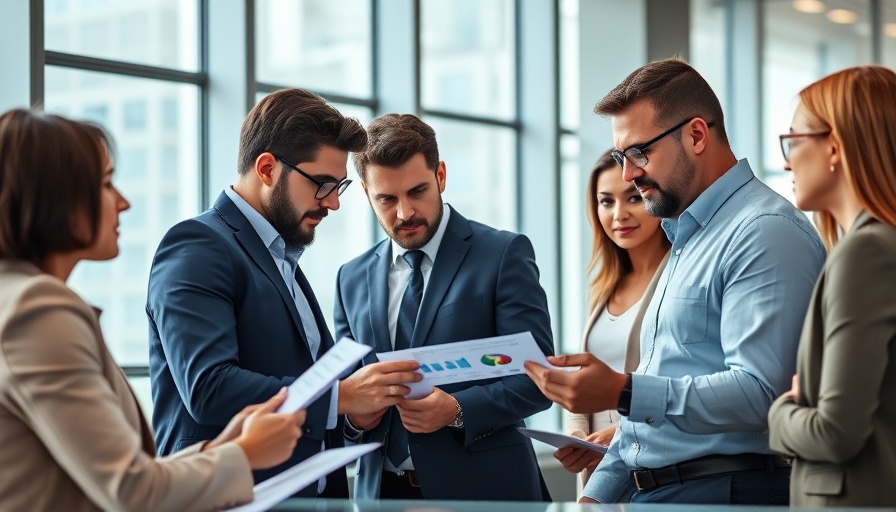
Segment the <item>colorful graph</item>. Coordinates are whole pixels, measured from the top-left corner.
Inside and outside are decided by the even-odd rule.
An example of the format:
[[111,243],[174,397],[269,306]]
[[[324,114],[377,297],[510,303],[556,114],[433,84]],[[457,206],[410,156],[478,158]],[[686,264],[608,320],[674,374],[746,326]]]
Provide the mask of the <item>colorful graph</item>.
[[511,357],[503,354],[486,354],[482,356],[480,361],[484,364],[490,366],[499,366],[508,364],[512,361]]

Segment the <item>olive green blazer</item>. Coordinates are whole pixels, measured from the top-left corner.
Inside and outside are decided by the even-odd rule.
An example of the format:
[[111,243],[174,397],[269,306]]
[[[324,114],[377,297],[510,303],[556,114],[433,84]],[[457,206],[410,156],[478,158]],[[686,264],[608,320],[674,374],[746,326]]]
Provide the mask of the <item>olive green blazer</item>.
[[800,392],[799,403],[783,396],[773,403],[769,413],[770,443],[772,449],[795,458],[791,482],[791,504],[805,506],[896,506],[896,227],[879,222],[863,211],[848,233],[833,249],[816,284],[803,328],[797,359]]

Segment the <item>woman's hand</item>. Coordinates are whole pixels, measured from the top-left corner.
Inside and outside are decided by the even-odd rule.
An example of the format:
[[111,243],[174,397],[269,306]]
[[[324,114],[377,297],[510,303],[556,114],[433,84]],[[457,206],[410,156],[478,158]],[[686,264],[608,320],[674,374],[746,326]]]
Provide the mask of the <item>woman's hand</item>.
[[227,436],[235,436],[234,442],[242,448],[252,469],[263,469],[285,462],[292,454],[298,440],[302,433],[301,427],[305,419],[305,411],[301,410],[293,413],[275,413],[276,409],[283,403],[287,395],[285,387],[270,399],[262,404],[249,406],[235,416],[215,442],[219,442]]

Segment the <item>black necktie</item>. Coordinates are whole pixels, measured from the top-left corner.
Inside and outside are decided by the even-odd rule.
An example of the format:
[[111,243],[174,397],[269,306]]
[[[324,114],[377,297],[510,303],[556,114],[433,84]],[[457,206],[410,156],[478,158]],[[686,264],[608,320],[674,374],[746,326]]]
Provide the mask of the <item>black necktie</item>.
[[[423,293],[423,279],[421,264],[424,253],[418,250],[407,251],[402,257],[412,269],[401,301],[396,328],[394,350],[400,350],[410,348],[417,316]],[[397,468],[409,455],[407,431],[402,424],[397,409],[393,409],[387,448],[387,455],[391,463]]]

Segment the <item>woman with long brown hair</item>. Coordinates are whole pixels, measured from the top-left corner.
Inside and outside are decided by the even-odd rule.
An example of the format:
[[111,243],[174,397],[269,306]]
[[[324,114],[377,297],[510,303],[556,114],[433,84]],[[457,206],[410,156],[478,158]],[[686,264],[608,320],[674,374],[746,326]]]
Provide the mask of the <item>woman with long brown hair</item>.
[[118,255],[119,214],[130,206],[112,183],[113,170],[110,141],[100,127],[25,110],[12,110],[0,116],[0,510],[209,510],[227,507],[253,499],[252,469],[271,467],[288,459],[300,435],[305,413],[281,414],[273,413],[286,397],[285,389],[263,404],[248,407],[234,417],[219,438],[192,446],[165,459],[156,459],[152,434],[124,374],[111,357],[99,329],[98,314],[65,284],[69,275],[80,260],[108,260]]
[[812,84],[801,91],[789,133],[781,135],[782,151],[792,174],[797,207],[817,212],[818,226],[830,253],[812,295],[801,338],[793,387],[773,404],[769,412],[770,448],[794,458],[791,480],[791,504],[805,506],[896,506],[896,294],[893,287],[896,282],[896,72],[880,66],[862,66],[839,71]]
[[[587,270],[593,277],[589,286],[589,315],[583,338],[582,349],[595,355],[617,371],[633,372],[638,365],[640,324],[655,287],[657,278],[665,264],[671,244],[660,226],[660,219],[648,215],[644,207],[643,200],[634,184],[623,181],[622,170],[608,151],[597,160],[589,176],[586,195],[587,212],[593,235],[592,255]],[[614,410],[590,414],[567,414],[567,433],[604,446],[608,445],[615,431],[620,415]],[[567,447],[556,451],[554,455],[570,472],[581,473],[583,482],[587,480],[601,459],[601,455],[588,449]]]

